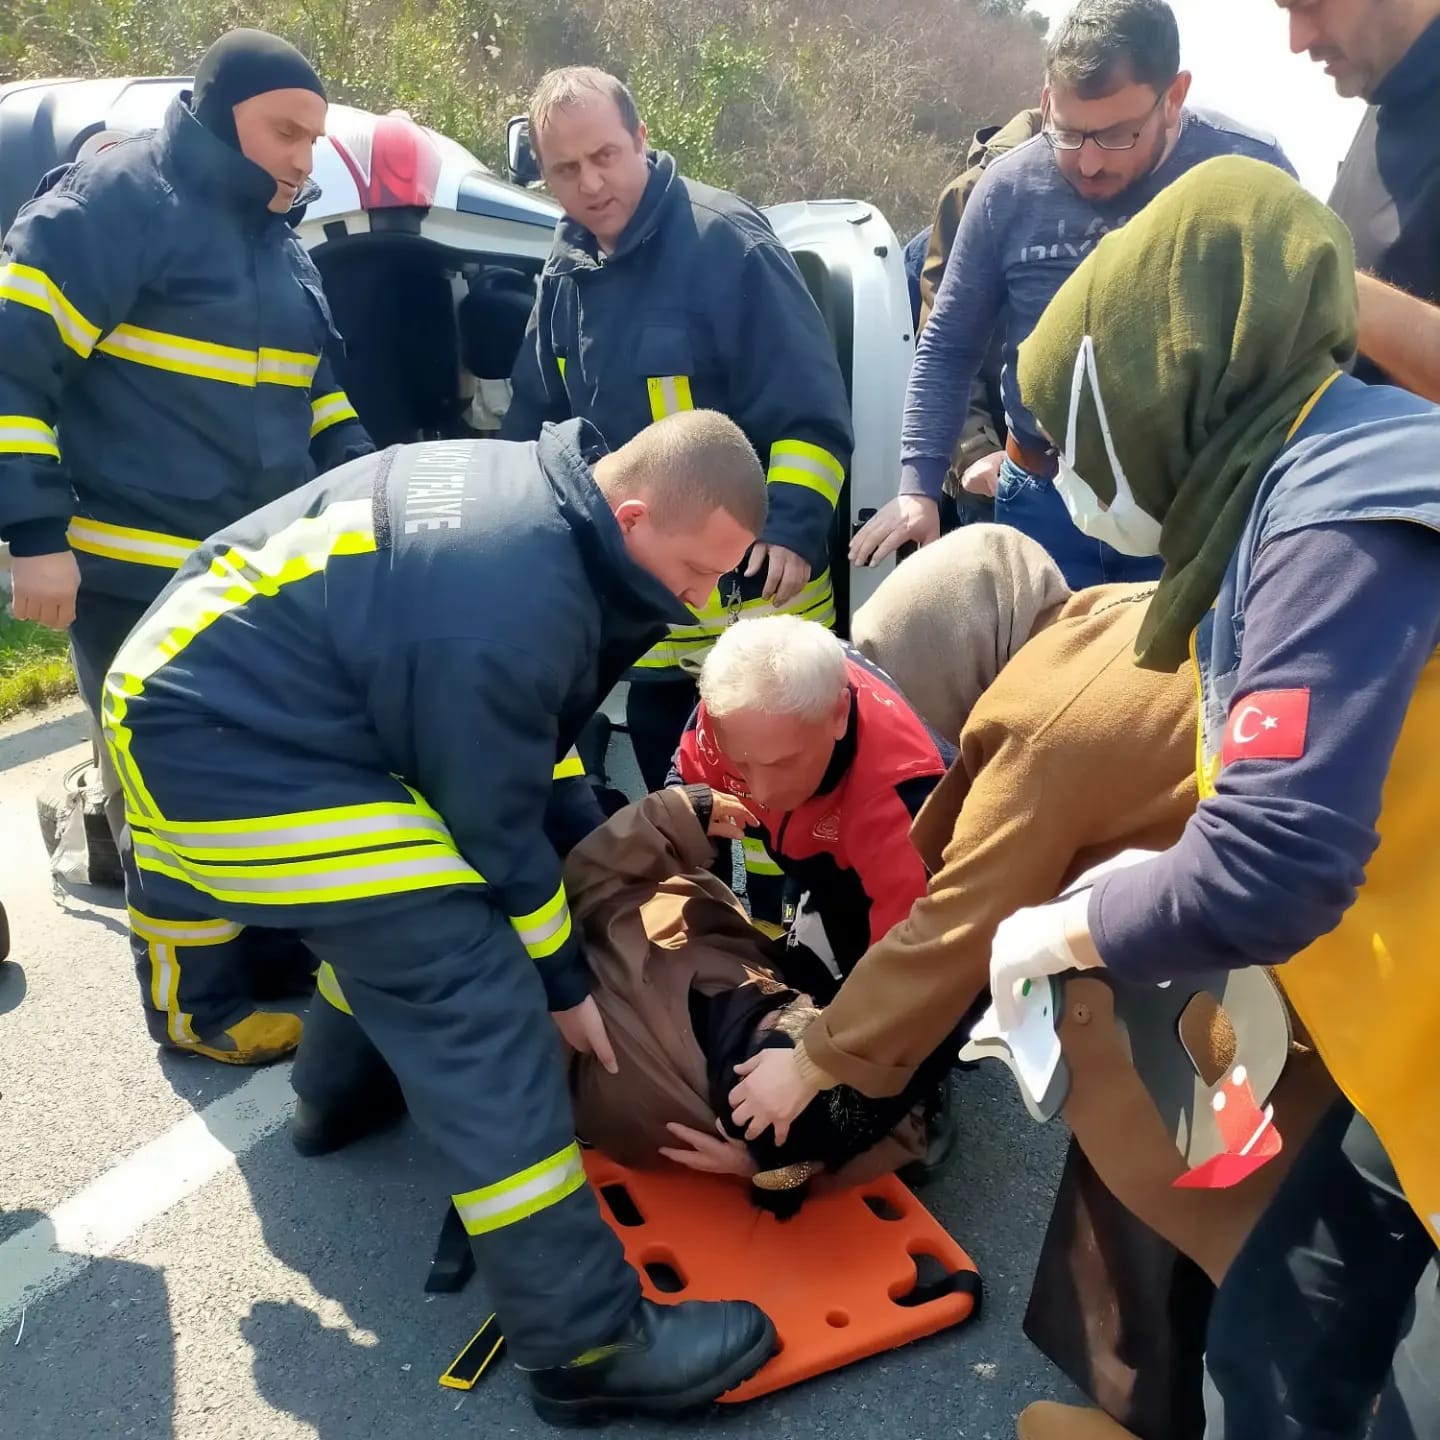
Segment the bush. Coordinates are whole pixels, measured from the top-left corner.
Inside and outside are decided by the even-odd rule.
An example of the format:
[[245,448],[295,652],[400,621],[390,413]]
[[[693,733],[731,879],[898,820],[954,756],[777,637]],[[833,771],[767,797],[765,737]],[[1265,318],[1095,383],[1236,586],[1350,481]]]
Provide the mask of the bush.
[[1017,0],[705,0],[695,5],[656,0],[182,0],[0,0],[0,80],[52,75],[186,74],[214,36],[237,24],[254,25],[285,36],[311,56],[334,98],[379,111],[397,106],[462,143],[493,167],[503,160],[504,120],[522,110],[540,73],[560,63],[598,63],[623,76],[635,91],[655,145],[674,151],[683,170],[764,204],[800,198],[851,196],[878,204],[903,238],[929,220],[937,193],[954,173],[976,127],[1004,121],[1035,99],[1041,72],[1043,21]]

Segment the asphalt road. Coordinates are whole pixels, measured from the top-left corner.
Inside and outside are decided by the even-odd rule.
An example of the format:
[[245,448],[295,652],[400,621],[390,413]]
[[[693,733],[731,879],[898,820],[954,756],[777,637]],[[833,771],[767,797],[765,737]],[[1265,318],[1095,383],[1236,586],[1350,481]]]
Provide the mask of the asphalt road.
[[[443,1197],[424,1144],[409,1124],[338,1155],[308,1162],[294,1154],[283,1131],[290,1097],[285,1067],[254,1073],[158,1053],[146,1037],[125,942],[122,899],[112,892],[66,893],[53,887],[34,821],[34,795],[86,753],[80,713],[73,703],[0,727],[0,891],[13,928],[12,959],[0,979],[0,1435],[51,1440],[290,1440],[413,1440],[457,1436],[545,1436],[513,1371],[501,1367],[468,1396],[438,1387],[437,1376],[488,1311],[477,1281],[463,1294],[427,1298],[422,1288]],[[1032,1124],[1003,1072],[988,1066],[956,1079],[962,1138],[947,1173],[921,1197],[981,1268],[987,1295],[979,1321],[766,1399],[684,1424],[735,1440],[753,1436],[863,1440],[1010,1440],[1017,1411],[1034,1398],[1073,1398],[1066,1381],[1025,1341],[1019,1327],[1066,1137],[1059,1127]],[[618,1434],[657,1435],[670,1426],[617,1425]]]

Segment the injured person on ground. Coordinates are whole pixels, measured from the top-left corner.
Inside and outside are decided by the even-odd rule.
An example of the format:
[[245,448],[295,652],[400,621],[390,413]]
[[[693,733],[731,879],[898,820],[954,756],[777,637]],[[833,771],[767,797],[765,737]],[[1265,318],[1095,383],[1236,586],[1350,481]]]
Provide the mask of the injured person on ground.
[[750,820],[737,801],[697,784],[658,792],[619,812],[569,854],[565,881],[615,1062],[613,1071],[594,1054],[572,1055],[569,1076],[580,1138],[631,1168],[652,1168],[672,1161],[693,1169],[750,1178],[757,1203],[783,1214],[794,1210],[809,1186],[855,1185],[921,1160],[956,1046],[947,1042],[917,1069],[911,1083],[893,1095],[874,1101],[845,1086],[826,1090],[795,1119],[783,1144],[769,1134],[747,1143],[728,1115],[736,1068],[766,1049],[789,1049],[820,1012],[810,996],[784,983],[765,963],[765,943],[733,892],[711,872],[714,836],[723,838]]

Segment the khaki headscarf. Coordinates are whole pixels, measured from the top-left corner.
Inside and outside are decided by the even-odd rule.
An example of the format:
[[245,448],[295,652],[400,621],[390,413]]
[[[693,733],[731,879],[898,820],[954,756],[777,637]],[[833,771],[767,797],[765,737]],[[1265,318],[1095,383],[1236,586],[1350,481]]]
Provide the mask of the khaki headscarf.
[[[1231,156],[1207,161],[1172,184],[1121,229],[1106,236],[1061,288],[1020,350],[1017,374],[1027,406],[1057,444],[1066,442],[1075,362],[1086,335],[1093,339],[1098,382],[1120,466],[1141,509],[1163,524],[1160,545],[1165,570],[1138,637],[1137,652],[1144,667],[1172,672],[1186,661],[1190,633],[1213,604],[1262,482],[1308,400],[1354,353],[1358,322],[1353,245],[1343,222],[1282,171],[1257,160]],[[1089,390],[1079,405],[1074,468],[1107,506],[1117,488]]]
[[976,702],[1012,656],[1038,630],[1049,624],[1070,593],[1059,570],[1042,546],[1008,525],[968,525],[929,545],[898,566],[852,619],[852,640],[860,651],[892,678],[921,717],[947,740],[957,738]]

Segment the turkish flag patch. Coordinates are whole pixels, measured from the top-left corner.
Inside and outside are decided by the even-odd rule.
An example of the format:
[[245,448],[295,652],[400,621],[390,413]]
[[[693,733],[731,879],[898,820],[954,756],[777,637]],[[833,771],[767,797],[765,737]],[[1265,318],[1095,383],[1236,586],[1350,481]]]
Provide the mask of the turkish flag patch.
[[1309,687],[1279,691],[1258,692],[1233,705],[1227,722],[1222,749],[1222,764],[1227,765],[1246,759],[1297,759],[1303,755],[1306,742],[1310,701]]

